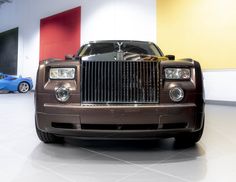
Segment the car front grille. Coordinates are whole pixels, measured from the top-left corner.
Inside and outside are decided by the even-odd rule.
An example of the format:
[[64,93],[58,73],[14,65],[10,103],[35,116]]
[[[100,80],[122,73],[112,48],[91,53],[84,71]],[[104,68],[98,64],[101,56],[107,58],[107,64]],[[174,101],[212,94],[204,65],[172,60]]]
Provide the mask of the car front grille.
[[119,103],[123,104],[142,103],[159,103],[159,66],[157,61],[82,61],[81,68],[81,98],[83,104],[114,104]]

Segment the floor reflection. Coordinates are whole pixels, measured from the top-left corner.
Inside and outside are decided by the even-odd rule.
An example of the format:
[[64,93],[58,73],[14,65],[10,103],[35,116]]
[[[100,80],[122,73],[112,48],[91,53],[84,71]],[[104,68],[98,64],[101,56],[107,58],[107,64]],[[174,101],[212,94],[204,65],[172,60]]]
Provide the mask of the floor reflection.
[[173,174],[178,178],[178,176],[185,176],[193,181],[198,181],[204,178],[207,170],[205,152],[201,144],[200,143],[193,146],[180,146],[175,143],[173,139],[164,139],[148,141],[126,141],[88,140],[66,139],[66,143],[62,145],[48,145],[40,143],[33,151],[31,154],[31,160],[46,166],[50,166],[55,170],[66,175],[76,175],[74,176],[84,175],[89,172],[90,175],[96,176],[102,174],[107,175],[107,170],[111,174],[120,176],[133,174],[137,170],[141,172],[146,171],[157,173],[161,175],[166,174],[164,175]]

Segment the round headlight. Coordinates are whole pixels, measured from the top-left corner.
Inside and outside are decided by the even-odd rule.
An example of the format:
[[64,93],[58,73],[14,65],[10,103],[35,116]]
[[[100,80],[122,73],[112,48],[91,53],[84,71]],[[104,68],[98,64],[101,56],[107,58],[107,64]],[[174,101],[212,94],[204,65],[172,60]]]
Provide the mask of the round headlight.
[[64,87],[59,87],[61,88],[56,89],[55,94],[57,100],[61,102],[66,102],[70,97],[70,93],[69,89]]
[[178,87],[176,87],[172,88],[169,92],[169,95],[172,101],[177,102],[181,102],[179,101],[183,100],[184,96],[184,92],[182,88]]

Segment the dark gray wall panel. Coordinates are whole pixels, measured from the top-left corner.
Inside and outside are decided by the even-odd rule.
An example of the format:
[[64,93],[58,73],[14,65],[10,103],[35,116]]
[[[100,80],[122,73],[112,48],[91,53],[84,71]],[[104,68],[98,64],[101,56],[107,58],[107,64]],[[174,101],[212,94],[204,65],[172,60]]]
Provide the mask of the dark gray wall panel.
[[18,46],[18,28],[17,28],[4,32],[0,33],[0,72],[8,74],[16,75],[17,74],[17,70]]

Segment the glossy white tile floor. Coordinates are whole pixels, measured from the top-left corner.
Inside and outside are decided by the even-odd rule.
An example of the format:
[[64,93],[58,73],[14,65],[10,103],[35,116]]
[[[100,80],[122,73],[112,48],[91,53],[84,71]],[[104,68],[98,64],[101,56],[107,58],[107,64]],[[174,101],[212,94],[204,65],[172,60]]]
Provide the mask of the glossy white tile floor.
[[154,181],[167,182],[194,182],[198,181],[221,182],[236,181],[236,119],[236,107],[232,107],[211,105],[206,105],[206,125],[204,134],[202,139],[196,146],[188,148],[179,148],[175,146],[173,139],[166,139],[153,142],[139,141],[134,142],[114,141],[88,141],[68,140],[66,144],[62,145],[43,144],[37,138],[34,127],[34,112],[33,93],[24,95],[16,94],[0,94],[0,181],[3,182],[48,182],[131,182],[150,182]]

